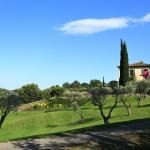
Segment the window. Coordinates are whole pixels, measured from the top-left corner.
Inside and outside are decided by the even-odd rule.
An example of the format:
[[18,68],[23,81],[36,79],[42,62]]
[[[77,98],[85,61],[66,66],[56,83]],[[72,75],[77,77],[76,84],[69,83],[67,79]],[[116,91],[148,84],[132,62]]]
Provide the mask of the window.
[[135,76],[135,72],[134,69],[130,69],[129,77],[130,75],[130,77],[134,77]]

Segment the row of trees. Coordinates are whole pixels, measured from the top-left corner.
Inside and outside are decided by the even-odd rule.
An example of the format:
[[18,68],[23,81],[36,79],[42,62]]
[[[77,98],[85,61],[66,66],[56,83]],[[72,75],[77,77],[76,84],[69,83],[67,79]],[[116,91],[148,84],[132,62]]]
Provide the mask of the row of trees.
[[[92,88],[103,87],[102,81],[94,79],[96,80],[91,80],[89,84],[87,83],[82,83],[82,84],[78,81],[77,80],[71,83],[66,82],[66,83],[63,84],[63,86],[58,86],[60,85],[53,86],[49,88],[42,90],[41,91],[37,84],[33,84],[35,83],[25,85],[18,89],[14,90],[14,92],[18,94],[21,100],[25,103],[30,103],[36,101],[38,101],[42,99],[47,99],[53,97],[58,97],[62,96],[63,92],[69,90],[67,91],[72,91],[87,92]],[[108,86],[112,88],[116,87],[118,86],[118,82],[114,80],[112,81],[110,81],[108,85],[105,84],[105,86]]]
[[[118,102],[121,102],[127,111],[127,114],[130,115],[131,113],[131,99],[132,101],[134,97],[137,101],[137,106],[140,107],[140,102],[145,99],[147,95],[150,95],[150,81],[144,80],[143,81],[133,82],[131,82],[127,84],[124,86],[120,86],[113,88],[112,89],[103,87],[101,88],[96,88],[92,89],[90,93],[91,93],[92,101],[94,105],[98,106],[101,115],[104,121],[105,126],[106,125],[109,124],[109,119],[111,118],[111,114],[112,112],[116,107]],[[106,103],[110,96],[112,96],[114,100],[114,104],[109,108],[108,114],[105,114],[104,111],[104,107]]]
[[[83,115],[82,111],[81,106],[87,102],[87,100],[91,100],[93,104],[99,108],[100,112],[105,124],[108,124],[111,116],[112,111],[116,108],[118,102],[122,102],[123,105],[126,109],[129,116],[131,113],[131,102],[127,101],[133,97],[137,100],[137,106],[140,107],[140,102],[144,99],[145,99],[147,95],[150,95],[150,81],[144,80],[143,81],[133,82],[131,82],[127,84],[123,87],[124,86],[117,86],[116,82],[113,82],[113,86],[107,87],[99,86],[95,87],[91,87],[88,91],[84,92],[66,90],[64,87],[57,86],[53,86],[50,88],[44,90],[40,90],[37,84],[30,84],[23,86],[19,89],[13,91],[9,91],[4,89],[0,89],[0,128],[3,123],[6,117],[9,113],[9,112],[13,110],[21,104],[26,103],[30,103],[41,100],[45,100],[50,108],[52,108],[55,104],[59,104],[67,106],[71,108],[80,115],[81,119],[81,123],[83,120]],[[105,115],[103,109],[110,96],[113,97],[114,101],[114,105],[111,106],[109,111],[107,115]]]
[[[81,82],[75,81],[72,83],[70,85],[77,83],[80,84],[80,88],[77,88],[77,86],[67,87],[63,85],[62,87],[58,85],[54,86],[51,87],[43,90],[40,90],[37,84],[28,84],[23,86],[19,89],[14,90],[14,92],[18,94],[21,100],[25,103],[30,103],[34,101],[37,101],[43,99],[48,99],[52,97],[58,97],[56,98],[63,96],[63,93],[66,91],[77,91],[86,92],[90,91],[91,88],[98,88],[103,87],[103,85],[101,81],[97,80],[92,80],[91,79],[90,84],[86,83],[81,84],[79,83]],[[112,82],[111,80],[107,86],[108,87],[114,88],[118,86],[118,82],[114,80]],[[80,90],[81,86],[83,86],[83,84],[85,88],[86,86],[86,90]],[[69,85],[69,83],[65,83],[65,85],[67,84]]]
[[87,89],[93,87],[99,87],[103,86],[103,84],[100,80],[94,79],[95,80],[91,80],[90,83],[85,83],[87,82],[81,83],[79,81],[75,80],[75,81],[71,83],[67,82],[66,81],[63,85],[64,88],[69,89],[75,90],[76,88],[76,90]]

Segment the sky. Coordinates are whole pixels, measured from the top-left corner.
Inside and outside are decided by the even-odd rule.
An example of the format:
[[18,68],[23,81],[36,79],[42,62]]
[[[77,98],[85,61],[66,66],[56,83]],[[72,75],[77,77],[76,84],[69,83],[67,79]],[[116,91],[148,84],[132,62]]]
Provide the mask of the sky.
[[142,60],[147,63],[150,63],[150,12],[150,1],[146,0],[121,0],[123,1],[115,0],[0,0],[0,77],[0,88],[14,89],[19,88],[23,85],[30,83],[37,83],[41,89],[47,88],[57,84],[61,85],[65,82],[72,82],[75,80],[82,82],[88,82],[92,79],[97,79],[102,80],[103,76],[104,76],[106,82],[113,80],[118,80],[118,71],[116,66],[119,65],[120,59],[120,39],[123,39],[127,44],[129,59],[129,63],[137,62]]

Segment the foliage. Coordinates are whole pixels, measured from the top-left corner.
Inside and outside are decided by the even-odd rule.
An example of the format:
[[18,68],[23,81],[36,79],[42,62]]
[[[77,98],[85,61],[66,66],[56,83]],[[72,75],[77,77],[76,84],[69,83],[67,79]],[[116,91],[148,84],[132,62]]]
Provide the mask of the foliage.
[[101,81],[96,79],[92,80],[91,80],[89,85],[90,85],[91,88],[102,87],[103,85]]
[[63,97],[64,90],[65,92],[64,88],[57,85],[58,86],[53,86],[50,88],[46,89],[42,91],[42,96],[45,101],[46,99],[46,107],[49,108],[53,108],[55,104],[61,104],[63,100],[62,95]]
[[85,83],[83,83],[80,85],[84,88],[88,88],[87,89],[89,88],[89,84],[84,82]]
[[116,96],[115,101],[115,103],[111,106],[107,115],[104,114],[104,106],[106,103],[107,99],[112,92],[111,90],[107,88],[102,87],[100,88],[96,88],[92,89],[90,93],[91,93],[92,99],[93,104],[97,106],[98,106],[99,109],[105,125],[108,125],[109,124],[109,120],[111,116],[112,111],[113,111],[116,106],[118,101],[116,100],[118,100]]
[[56,86],[52,86],[50,89],[50,93],[51,97],[58,97],[62,96],[65,90],[64,89],[64,88],[57,85]]
[[66,82],[63,84],[63,88],[67,89],[67,90],[79,92],[88,91],[89,87],[90,87],[88,83],[85,82],[81,84],[79,81],[75,80],[75,81],[70,84],[71,83]]
[[71,83],[70,87],[73,88],[81,88],[81,85],[79,81],[75,80],[75,81]]
[[118,85],[118,81],[113,80],[109,82],[109,86],[113,89],[117,87]]
[[51,89],[49,88],[42,90],[41,93],[42,99],[46,100],[52,97],[51,93]]
[[146,80],[141,80],[143,81],[139,81],[135,82],[136,89],[135,90],[135,99],[136,99],[138,103],[138,107],[140,107],[140,101],[146,98],[147,92],[148,94],[148,90],[150,87],[150,81]]
[[131,116],[131,101],[129,101],[130,98],[134,92],[134,87],[130,84],[126,85],[125,87],[119,86],[121,87],[117,87],[113,89],[113,93],[116,98],[120,100],[120,102],[122,102],[127,111],[129,117],[130,114]]
[[33,84],[28,84],[23,86],[19,89],[16,90],[16,92],[21,100],[23,100],[24,103],[29,103],[40,100],[41,98],[41,93],[39,88],[37,84],[31,83]]
[[54,108],[54,105],[56,107],[57,105],[57,109],[59,106],[59,109],[63,107],[67,107],[68,105],[68,99],[65,97],[53,97],[47,100],[48,104],[48,108]]
[[3,123],[10,111],[15,109],[21,102],[16,94],[11,91],[6,90],[4,89],[0,89],[0,129]]
[[87,94],[84,92],[68,92],[64,94],[66,95],[65,96],[68,98],[68,102],[69,102],[71,107],[74,111],[75,112],[78,114],[79,114],[80,118],[80,122],[83,123],[84,119],[83,121],[84,117],[83,112],[81,107],[87,102],[87,98],[88,98]]
[[63,85],[64,88],[69,89],[70,88],[70,84],[67,82],[66,81]]
[[128,55],[126,43],[121,40],[121,45],[120,60],[120,74],[119,85],[125,86],[125,85],[129,80],[129,68],[128,59]]
[[141,94],[145,96],[146,96],[146,94],[148,90],[149,87],[150,89],[150,81],[144,80],[140,81],[135,82],[136,86],[136,93]]
[[149,95],[150,97],[150,88],[148,88],[147,91],[147,95]]

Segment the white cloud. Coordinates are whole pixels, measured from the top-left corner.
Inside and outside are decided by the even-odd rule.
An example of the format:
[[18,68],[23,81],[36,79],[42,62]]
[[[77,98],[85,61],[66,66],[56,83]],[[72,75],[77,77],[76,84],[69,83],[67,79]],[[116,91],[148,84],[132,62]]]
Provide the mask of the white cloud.
[[73,21],[65,24],[61,27],[58,29],[66,34],[91,34],[107,30],[113,29],[124,28],[128,26],[129,19],[127,18],[112,18],[108,19],[85,19]]
[[135,23],[141,23],[150,22],[150,13],[141,18],[137,18],[121,17],[117,18],[99,19],[84,19],[72,21],[67,23],[63,25],[61,26],[63,27],[58,28],[58,30],[66,34],[75,35],[87,35],[96,33],[101,32],[107,30],[120,29],[128,27],[130,24]]
[[150,22],[150,13],[149,13],[142,18],[143,22]]
[[134,23],[150,23],[150,13],[146,14],[144,17],[140,18],[134,18],[131,20],[133,24]]

